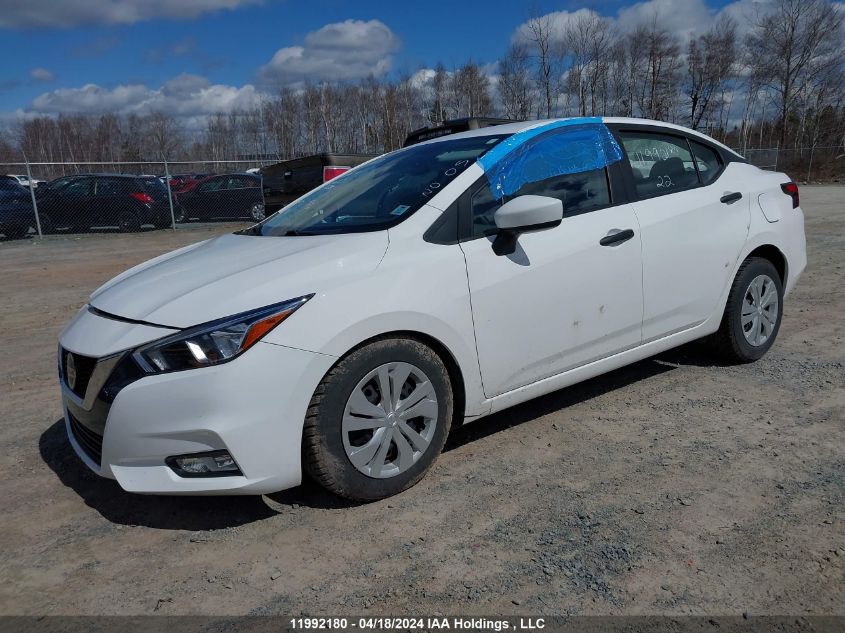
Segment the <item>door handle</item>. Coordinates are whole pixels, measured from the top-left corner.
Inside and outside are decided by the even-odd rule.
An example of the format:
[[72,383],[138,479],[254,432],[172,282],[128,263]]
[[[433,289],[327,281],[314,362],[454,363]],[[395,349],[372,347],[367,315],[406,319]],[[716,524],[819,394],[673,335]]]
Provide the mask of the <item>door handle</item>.
[[731,204],[739,200],[743,197],[741,192],[735,192],[731,193],[727,193],[720,198],[720,202],[724,204]]
[[611,229],[606,236],[600,239],[599,244],[603,246],[617,246],[634,237],[634,231],[631,229],[619,230],[621,229]]

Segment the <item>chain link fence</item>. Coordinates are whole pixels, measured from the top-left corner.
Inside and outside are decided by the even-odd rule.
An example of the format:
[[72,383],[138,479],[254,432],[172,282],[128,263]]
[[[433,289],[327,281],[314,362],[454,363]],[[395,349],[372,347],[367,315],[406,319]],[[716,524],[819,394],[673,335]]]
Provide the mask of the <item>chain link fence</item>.
[[790,148],[759,148],[749,149],[735,148],[739,153],[747,158],[750,163],[764,169],[788,173],[794,180],[809,182],[816,180],[821,181],[845,181],[845,148],[841,146],[829,146]]
[[[42,235],[110,231],[133,232],[160,229],[176,230],[192,222],[241,221],[249,224],[258,221],[280,206],[273,197],[265,207],[265,190],[259,168],[280,162],[276,160],[224,160],[217,161],[106,162],[90,163],[32,162],[0,163],[0,232],[7,240]],[[845,181],[845,151],[841,146],[788,149],[768,148],[736,149],[753,164],[764,169],[787,172],[796,181]]]
[[188,161],[81,163],[0,163],[0,233],[8,239],[58,234],[118,231],[131,232],[159,229],[177,229],[191,222],[240,221],[253,223],[265,217],[264,195],[259,168],[275,161],[233,160],[229,161]]

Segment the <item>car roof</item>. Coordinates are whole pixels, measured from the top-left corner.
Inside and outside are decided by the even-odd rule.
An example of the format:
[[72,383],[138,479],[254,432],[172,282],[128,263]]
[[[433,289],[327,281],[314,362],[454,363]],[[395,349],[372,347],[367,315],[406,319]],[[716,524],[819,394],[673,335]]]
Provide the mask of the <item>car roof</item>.
[[[496,136],[504,134],[508,135],[558,121],[575,121],[579,119],[595,119],[592,117],[566,117],[562,118],[516,122],[477,129],[439,137],[416,144],[410,147],[443,141],[456,138],[465,138],[481,136]],[[675,124],[656,120],[627,117],[599,117],[605,124],[632,125],[660,127],[672,131],[680,132],[686,135],[700,138],[705,141],[733,154],[739,156],[734,150],[714,139],[698,131]]]
[[83,174],[72,174],[56,178],[57,181],[60,178],[87,178],[98,177],[121,178],[129,179],[144,178],[152,178],[149,176],[145,176],[130,174],[106,173],[85,173]]

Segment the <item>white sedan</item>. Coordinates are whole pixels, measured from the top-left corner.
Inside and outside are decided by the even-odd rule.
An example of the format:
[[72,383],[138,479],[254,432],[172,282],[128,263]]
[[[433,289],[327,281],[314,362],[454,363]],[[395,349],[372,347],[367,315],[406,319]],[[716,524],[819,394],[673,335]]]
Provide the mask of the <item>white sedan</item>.
[[325,184],[252,228],[192,245],[131,268],[99,288],[61,334],[58,363],[67,430],[71,445],[90,469],[133,492],[163,494],[260,494],[297,486],[305,472],[334,493],[360,501],[397,494],[419,480],[437,458],[451,428],[706,336],[717,353],[736,362],[756,361],[775,343],[784,301],[806,264],[803,218],[796,186],[785,174],[761,171],[715,140],[679,126],[635,119],[585,118],[508,124],[443,137],[383,155]]
[[25,175],[13,174],[8,174],[7,176],[12,179],[13,179],[19,184],[24,187],[29,188],[31,181],[33,188],[37,188],[39,184],[43,183],[44,181],[33,179],[30,181],[29,177]]

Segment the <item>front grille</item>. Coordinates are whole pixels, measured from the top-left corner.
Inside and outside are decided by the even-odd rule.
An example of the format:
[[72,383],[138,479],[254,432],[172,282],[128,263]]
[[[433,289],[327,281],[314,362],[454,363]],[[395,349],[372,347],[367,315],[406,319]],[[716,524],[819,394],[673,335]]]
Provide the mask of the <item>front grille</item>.
[[[84,399],[89,382],[97,363],[98,359],[78,354],[72,354],[66,350],[62,350],[62,364],[61,369],[63,378],[68,387],[78,396]],[[67,368],[68,356],[72,355],[76,371],[76,377],[74,387],[68,383]]]
[[102,451],[103,437],[85,426],[76,419],[73,414],[68,411],[68,416],[71,432],[74,438],[88,457],[98,465],[100,465],[102,456]]

